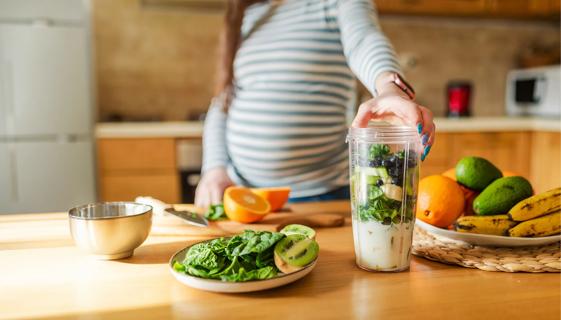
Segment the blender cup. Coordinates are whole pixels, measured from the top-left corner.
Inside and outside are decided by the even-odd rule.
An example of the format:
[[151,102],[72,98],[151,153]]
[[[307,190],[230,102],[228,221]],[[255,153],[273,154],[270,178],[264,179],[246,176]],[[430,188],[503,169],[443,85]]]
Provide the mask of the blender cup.
[[383,122],[371,122],[368,128],[350,128],[348,137],[350,160],[350,175],[352,222],[356,262],[360,268],[370,271],[401,271],[409,268],[415,214],[419,169],[419,159],[420,141],[415,128],[391,125]]

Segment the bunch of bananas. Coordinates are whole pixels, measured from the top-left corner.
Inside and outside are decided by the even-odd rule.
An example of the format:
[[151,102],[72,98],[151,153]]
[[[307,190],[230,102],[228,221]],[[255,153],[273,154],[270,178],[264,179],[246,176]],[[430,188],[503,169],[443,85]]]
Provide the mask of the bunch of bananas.
[[561,187],[528,198],[521,201],[509,210],[508,214],[487,216],[468,216],[460,217],[454,225],[456,231],[483,234],[498,235],[516,237],[540,237],[558,234],[561,232]]

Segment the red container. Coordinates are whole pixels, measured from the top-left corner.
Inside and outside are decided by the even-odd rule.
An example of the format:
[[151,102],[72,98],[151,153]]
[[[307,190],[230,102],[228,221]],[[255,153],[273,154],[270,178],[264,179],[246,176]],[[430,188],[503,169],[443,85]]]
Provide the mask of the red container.
[[448,116],[451,117],[461,117],[470,115],[470,107],[472,87],[471,83],[466,81],[457,81],[453,82],[450,82],[447,87],[447,94]]

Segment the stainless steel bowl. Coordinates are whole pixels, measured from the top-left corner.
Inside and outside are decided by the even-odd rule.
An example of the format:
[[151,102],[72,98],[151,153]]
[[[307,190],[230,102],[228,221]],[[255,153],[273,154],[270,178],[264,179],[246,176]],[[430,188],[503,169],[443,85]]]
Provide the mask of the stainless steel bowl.
[[107,260],[120,259],[132,256],[134,250],[142,244],[146,239],[150,231],[152,222],[152,206],[129,202],[108,202],[90,204],[73,208],[69,212],[70,231],[76,245],[82,249],[92,254],[97,258]]

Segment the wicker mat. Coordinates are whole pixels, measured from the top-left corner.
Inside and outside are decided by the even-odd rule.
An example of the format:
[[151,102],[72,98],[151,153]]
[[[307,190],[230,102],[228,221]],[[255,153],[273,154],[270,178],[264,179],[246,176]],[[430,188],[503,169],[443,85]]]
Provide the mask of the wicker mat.
[[488,271],[517,272],[529,272],[533,273],[546,272],[561,272],[561,251],[560,242],[544,246],[501,248],[496,248],[470,245],[466,243],[437,236],[416,227],[414,237],[412,252],[415,255],[435,261]]

